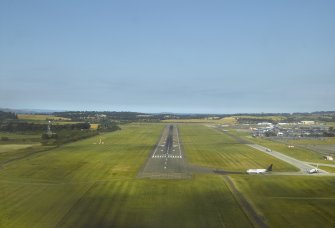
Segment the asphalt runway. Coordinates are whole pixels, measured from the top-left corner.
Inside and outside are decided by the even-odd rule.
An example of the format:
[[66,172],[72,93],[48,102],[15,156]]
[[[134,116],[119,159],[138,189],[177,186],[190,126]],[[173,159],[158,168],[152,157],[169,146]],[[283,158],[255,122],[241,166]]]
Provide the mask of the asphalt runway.
[[146,163],[138,175],[139,178],[177,179],[191,178],[191,175],[188,171],[184,155],[181,146],[180,142],[178,129],[176,125],[167,125],[163,131],[162,135]]

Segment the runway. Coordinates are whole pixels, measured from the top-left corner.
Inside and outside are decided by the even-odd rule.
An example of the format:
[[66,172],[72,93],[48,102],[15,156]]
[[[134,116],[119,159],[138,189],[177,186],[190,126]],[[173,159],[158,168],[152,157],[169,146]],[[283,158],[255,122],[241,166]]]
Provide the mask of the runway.
[[185,158],[181,146],[178,129],[176,125],[167,125],[164,129],[162,135],[146,163],[138,175],[139,178],[146,178],[169,179],[178,179],[191,178],[191,174],[189,173],[187,168]]

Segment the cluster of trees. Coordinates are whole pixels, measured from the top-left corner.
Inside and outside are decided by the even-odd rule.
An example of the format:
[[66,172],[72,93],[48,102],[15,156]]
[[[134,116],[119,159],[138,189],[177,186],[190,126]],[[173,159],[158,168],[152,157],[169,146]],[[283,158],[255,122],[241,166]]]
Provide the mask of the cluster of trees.
[[323,135],[326,137],[335,137],[335,129],[333,127],[329,127],[328,132],[324,132]]
[[64,129],[62,130],[56,132],[58,133],[46,134],[48,133],[43,133],[41,137],[41,143],[44,145],[59,145],[87,138],[100,134],[99,133],[98,131],[84,130],[68,130]]
[[136,120],[138,115],[140,115],[144,113],[132,112],[109,112],[105,111],[101,112],[93,111],[69,111],[67,112],[56,112],[52,114],[59,117],[71,118],[73,121],[77,121],[88,120],[95,121],[106,118],[108,119],[119,120]]
[[0,111],[0,121],[8,120],[12,120],[17,119],[17,115],[15,113],[9,112]]
[[[103,119],[107,119],[122,122],[122,123],[129,122],[139,121],[150,122],[157,122],[161,120],[172,119],[179,119],[183,120],[192,119],[216,118],[220,119],[226,117],[230,117],[232,116],[239,117],[241,123],[249,123],[253,124],[261,121],[266,122],[277,123],[270,117],[274,116],[283,117],[283,122],[298,122],[302,120],[330,121],[335,121],[335,112],[325,112],[303,113],[292,113],[294,114],[286,113],[248,113],[226,114],[183,114],[165,113],[151,114],[135,112],[113,112],[105,111],[101,112],[91,111],[71,111],[67,112],[56,112],[52,114],[60,117],[70,118],[74,121],[81,121],[85,120],[94,123],[99,123]],[[246,118],[242,116],[250,116],[251,118]],[[260,118],[252,118],[253,117],[262,117]]]
[[277,136],[276,132],[270,131],[268,131],[263,134],[267,137],[270,137]]
[[101,131],[114,131],[121,130],[121,128],[114,122],[108,119],[105,119],[100,122],[98,130]]
[[43,133],[41,137],[41,141],[43,145],[60,145],[66,143],[72,142],[83,139],[91,137],[99,134],[99,132],[109,132],[113,131],[122,130],[121,129],[116,123],[109,120],[105,120],[102,124],[100,124],[98,129],[97,131],[93,130],[89,130],[89,128],[81,128],[79,131],[78,129],[64,128],[59,130],[55,130],[54,126],[53,128],[53,132],[48,134],[49,133]]
[[[99,114],[99,127],[97,131],[93,130],[90,130],[91,125],[87,122],[78,123],[72,124],[55,124],[51,125],[51,131],[48,131],[48,124],[44,122],[30,122],[18,120],[16,114],[14,113],[0,111],[0,131],[3,132],[28,133],[38,133],[42,134],[40,140],[43,145],[58,145],[83,139],[97,135],[102,131],[114,131],[122,129],[116,124],[116,122],[110,119],[104,117],[104,115]],[[83,116],[88,115],[86,114],[92,115],[93,113],[98,114],[95,112],[88,112],[84,114],[81,112],[64,112],[62,116],[63,117],[74,119],[78,118],[78,120]],[[125,113],[127,112],[118,113],[114,112],[113,115],[116,116],[120,115],[125,118],[129,118],[133,116],[133,113]],[[8,141],[10,140],[7,136],[0,137],[0,141]]]
[[[9,132],[41,132],[46,131],[48,124],[43,124],[26,122],[12,121],[7,121],[0,124],[0,131]],[[64,129],[69,130],[73,130],[90,129],[90,124],[88,123],[77,123],[75,124],[54,125],[52,125],[52,130],[62,130]]]

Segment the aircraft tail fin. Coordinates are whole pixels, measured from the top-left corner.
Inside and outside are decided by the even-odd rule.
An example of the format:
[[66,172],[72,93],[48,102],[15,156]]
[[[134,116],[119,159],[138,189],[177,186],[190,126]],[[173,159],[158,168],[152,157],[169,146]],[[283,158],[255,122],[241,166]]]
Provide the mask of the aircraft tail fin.
[[267,169],[267,171],[272,171],[272,168],[273,164],[271,164]]

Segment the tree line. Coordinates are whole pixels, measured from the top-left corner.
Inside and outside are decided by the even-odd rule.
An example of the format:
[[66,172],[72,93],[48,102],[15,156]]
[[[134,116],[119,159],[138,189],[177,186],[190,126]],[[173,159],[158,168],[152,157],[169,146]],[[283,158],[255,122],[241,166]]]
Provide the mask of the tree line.
[[6,120],[10,119],[8,120],[13,120],[18,119],[17,115],[15,113],[9,112],[0,111],[0,121]]
[[[2,122],[0,126],[0,131],[7,132],[42,132],[47,130],[48,124],[43,124],[26,122],[12,121],[5,121],[7,122]],[[88,123],[77,123],[73,124],[55,125],[52,125],[52,130],[54,131],[61,130],[73,130],[90,129],[90,124]]]

